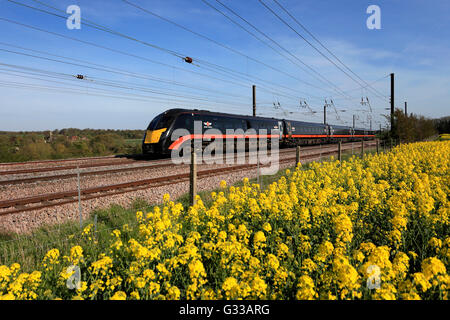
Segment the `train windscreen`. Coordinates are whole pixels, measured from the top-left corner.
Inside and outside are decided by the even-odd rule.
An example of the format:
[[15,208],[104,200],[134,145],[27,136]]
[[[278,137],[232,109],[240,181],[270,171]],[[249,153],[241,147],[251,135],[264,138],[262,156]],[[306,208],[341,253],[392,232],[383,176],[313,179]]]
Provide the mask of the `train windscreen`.
[[156,130],[160,129],[167,128],[171,125],[174,119],[174,116],[164,115],[166,114],[160,114],[152,120],[147,129],[148,130]]

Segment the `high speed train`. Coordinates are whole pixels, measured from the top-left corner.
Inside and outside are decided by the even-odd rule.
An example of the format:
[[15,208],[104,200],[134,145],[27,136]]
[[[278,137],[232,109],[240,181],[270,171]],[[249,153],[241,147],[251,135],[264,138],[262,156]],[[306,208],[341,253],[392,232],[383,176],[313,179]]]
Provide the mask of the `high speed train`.
[[[201,139],[206,146],[211,140],[207,129],[218,129],[221,133],[220,138],[226,139],[231,138],[265,138],[270,139],[272,135],[271,130],[277,129],[280,147],[292,147],[298,145],[304,145],[334,143],[341,141],[345,142],[375,139],[375,132],[365,129],[358,129],[350,127],[306,122],[294,120],[260,117],[215,112],[193,109],[170,109],[154,117],[147,128],[143,140],[142,148],[143,154],[163,156],[170,155],[172,151],[182,149],[183,144],[190,143],[195,139]],[[256,134],[232,135],[227,134],[227,129],[240,130],[247,133],[249,129],[256,129]],[[171,135],[177,129],[186,129],[186,134],[173,140]],[[201,122],[201,131],[194,132],[194,121]],[[266,133],[260,134],[260,129],[265,129]],[[217,133],[213,136],[218,137]]]

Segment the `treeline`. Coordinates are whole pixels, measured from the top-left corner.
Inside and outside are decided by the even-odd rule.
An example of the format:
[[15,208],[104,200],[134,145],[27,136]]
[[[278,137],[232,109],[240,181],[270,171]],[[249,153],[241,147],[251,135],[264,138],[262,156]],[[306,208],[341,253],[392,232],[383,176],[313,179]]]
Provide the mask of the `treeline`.
[[396,123],[396,136],[403,142],[410,142],[421,141],[438,133],[432,119],[425,118],[424,116],[412,114],[406,115],[401,109],[396,109],[394,115]]
[[439,134],[446,134],[444,133],[450,134],[450,116],[449,116],[438,119],[435,119],[434,122],[436,128]]
[[[427,118],[421,115],[417,115],[412,113],[407,115],[400,109],[396,109],[394,112],[394,126],[392,131],[385,131],[381,138],[388,139],[392,138],[397,141],[399,140],[403,143],[413,142],[420,141],[438,134],[438,131],[435,124],[435,120]],[[390,121],[390,117],[386,116],[386,120]]]
[[141,143],[144,132],[141,130],[113,130],[81,129],[69,128],[60,130],[37,132],[0,132],[0,162],[12,162],[79,157],[99,156],[123,154],[134,154],[141,153]]

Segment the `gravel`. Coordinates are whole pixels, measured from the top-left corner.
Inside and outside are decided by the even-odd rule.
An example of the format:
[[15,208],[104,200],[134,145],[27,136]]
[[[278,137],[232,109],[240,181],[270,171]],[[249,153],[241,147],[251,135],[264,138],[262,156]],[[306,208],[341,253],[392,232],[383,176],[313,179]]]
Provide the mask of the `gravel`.
[[[78,202],[63,205],[32,211],[0,216],[0,232],[7,232],[28,233],[39,227],[50,224],[56,224],[70,220],[79,221]],[[149,203],[161,203],[163,194],[169,193],[174,200],[189,191],[189,182],[181,182],[174,184],[149,188],[100,198],[82,201],[83,219],[86,219],[93,210],[110,207],[110,205],[115,204],[127,207],[138,197]],[[121,183],[188,172],[189,168],[186,164],[161,168],[147,169],[139,171],[116,173],[81,178],[81,188],[87,188]],[[62,191],[72,191],[77,189],[77,178],[66,179],[0,187],[0,200],[6,200]],[[198,178],[197,191],[211,190],[218,187],[221,180],[225,180],[229,186],[241,180],[245,177],[255,178],[257,174],[256,168],[210,177]],[[223,167],[227,167],[231,165],[198,165],[198,171]],[[294,157],[295,151],[280,150],[280,159]],[[302,150],[302,155],[312,154],[317,148],[309,149],[305,146]],[[280,163],[280,170],[294,165],[294,160],[290,163]],[[321,150],[326,151],[336,146],[323,146]],[[344,151],[352,145],[343,146]]]

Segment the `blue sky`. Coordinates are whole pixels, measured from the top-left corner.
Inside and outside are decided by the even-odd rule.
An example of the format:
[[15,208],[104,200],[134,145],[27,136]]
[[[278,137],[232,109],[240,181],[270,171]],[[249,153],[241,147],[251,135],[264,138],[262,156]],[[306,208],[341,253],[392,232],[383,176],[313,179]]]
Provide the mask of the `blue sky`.
[[[256,84],[257,113],[264,116],[284,117],[315,122],[322,122],[324,101],[333,100],[337,113],[331,106],[327,115],[328,121],[335,124],[351,124],[353,115],[357,115],[357,125],[368,127],[371,115],[374,128],[386,125],[382,114],[388,114],[390,89],[389,74],[394,72],[396,81],[395,104],[403,109],[404,101],[408,101],[408,111],[430,117],[449,116],[450,86],[450,2],[446,0],[400,0],[378,1],[344,0],[336,1],[314,0],[278,0],[282,5],[354,72],[378,91],[364,89],[325,59],[256,0],[225,0],[221,1],[269,36],[298,59],[316,71],[315,78],[296,60],[289,61],[232,23],[200,0],[130,1],[233,49],[228,50],[146,13],[119,0],[102,1],[98,0],[44,0],[40,1],[63,11],[71,4],[80,6],[82,23],[88,20],[140,40],[193,58],[194,65],[187,64],[179,57],[143,44],[82,25],[81,30],[68,30],[63,19],[2,0],[0,6],[0,130],[42,130],[71,127],[88,128],[143,129],[156,114],[173,107],[197,108],[250,115],[252,108],[251,84]],[[2,18],[136,55],[132,57],[7,22]],[[366,26],[368,5],[378,5],[381,10],[381,30],[369,30]],[[324,53],[329,54],[287,16],[272,0],[263,1]],[[257,33],[214,0],[207,1],[255,33]],[[16,0],[31,6],[57,12],[31,0]],[[209,63],[240,72],[236,74],[220,71]],[[369,106],[360,104],[361,97],[368,97],[373,111],[369,113]],[[78,74],[86,75],[84,81],[69,76]],[[305,100],[315,114],[299,104]],[[273,102],[280,103],[281,109],[274,109]],[[339,88],[341,93],[332,88],[331,84]],[[319,80],[317,74],[328,81]]]

